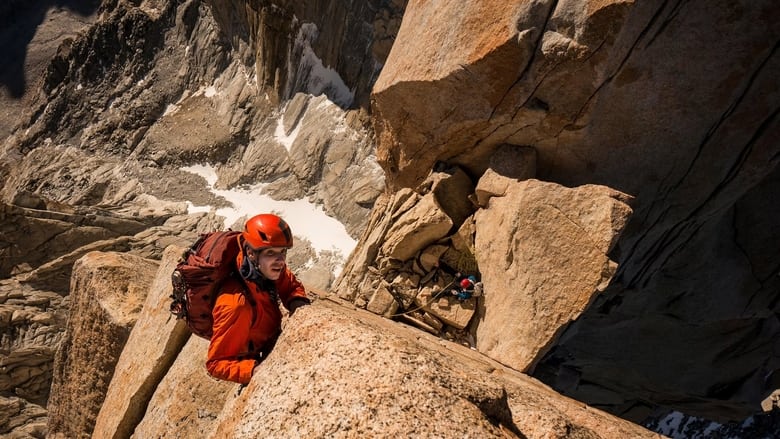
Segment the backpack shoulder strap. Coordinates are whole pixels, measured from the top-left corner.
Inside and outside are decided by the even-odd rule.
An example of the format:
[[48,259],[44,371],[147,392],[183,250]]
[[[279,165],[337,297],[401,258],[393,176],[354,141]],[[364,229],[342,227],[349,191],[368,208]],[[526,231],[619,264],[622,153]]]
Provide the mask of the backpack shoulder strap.
[[257,319],[257,303],[251,292],[246,284],[245,280],[241,276],[241,275],[234,271],[231,274],[240,284],[242,288],[242,293],[250,304],[252,309],[252,319],[250,327],[253,326]]

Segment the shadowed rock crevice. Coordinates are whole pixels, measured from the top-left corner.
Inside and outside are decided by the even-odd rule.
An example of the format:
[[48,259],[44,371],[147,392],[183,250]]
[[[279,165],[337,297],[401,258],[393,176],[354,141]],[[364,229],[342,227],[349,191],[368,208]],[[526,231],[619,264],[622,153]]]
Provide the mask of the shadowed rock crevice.
[[520,439],[528,439],[518,428],[513,421],[511,409],[508,402],[508,395],[506,389],[502,389],[502,394],[500,398],[487,398],[467,397],[470,401],[476,405],[479,409],[492,424],[508,430],[515,436]]

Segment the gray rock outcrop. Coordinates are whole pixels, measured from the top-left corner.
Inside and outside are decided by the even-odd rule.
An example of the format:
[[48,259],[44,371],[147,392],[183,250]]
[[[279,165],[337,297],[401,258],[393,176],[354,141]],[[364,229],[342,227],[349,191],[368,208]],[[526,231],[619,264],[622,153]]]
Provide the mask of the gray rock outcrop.
[[24,398],[0,396],[0,433],[7,437],[30,438],[45,437],[47,433],[47,410],[39,405],[30,402]]
[[[375,9],[361,3],[345,22],[328,22],[344,15],[347,5],[300,21],[314,12],[307,9],[277,14],[273,8],[243,9],[234,13],[230,2],[192,0],[180,4],[170,1],[106,2],[100,20],[77,38],[64,41],[41,80],[41,92],[31,97],[30,110],[19,116],[19,128],[4,142],[0,173],[6,181],[0,194],[8,202],[21,190],[46,194],[46,198],[71,205],[135,206],[136,211],[152,207],[143,201],[152,196],[157,204],[178,202],[167,207],[181,214],[187,200],[199,205],[225,206],[227,202],[211,194],[203,181],[181,170],[184,165],[212,163],[218,176],[216,187],[225,188],[258,183],[273,184],[265,190],[284,199],[306,198],[321,205],[331,215],[341,220],[352,235],[359,236],[371,205],[383,187],[384,178],[373,156],[374,147],[363,110],[356,103],[365,100],[374,74],[360,75],[354,64],[358,58],[366,71],[380,68],[387,52],[371,50],[373,31],[362,24],[379,20],[389,26],[403,5],[384,5]],[[277,31],[258,41],[255,24],[270,19],[285,22]],[[318,38],[319,30],[342,34],[363,33],[361,39],[347,38],[333,46]],[[260,67],[270,67],[278,62],[292,68],[290,78],[268,76]],[[304,35],[293,44],[287,38],[297,33]],[[339,99],[343,89],[350,98]],[[247,47],[247,40],[259,47]]]

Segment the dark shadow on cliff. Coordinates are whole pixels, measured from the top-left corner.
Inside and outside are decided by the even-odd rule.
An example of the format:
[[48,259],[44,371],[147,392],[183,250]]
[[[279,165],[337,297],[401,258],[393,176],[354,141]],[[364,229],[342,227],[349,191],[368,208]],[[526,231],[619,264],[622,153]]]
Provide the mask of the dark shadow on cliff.
[[100,5],[100,0],[33,0],[11,1],[4,2],[0,9],[0,45],[4,62],[0,63],[0,87],[5,87],[11,97],[18,99],[23,95],[27,86],[25,76],[25,62],[30,43],[49,10],[53,8],[65,9],[82,16],[88,16],[94,13]]

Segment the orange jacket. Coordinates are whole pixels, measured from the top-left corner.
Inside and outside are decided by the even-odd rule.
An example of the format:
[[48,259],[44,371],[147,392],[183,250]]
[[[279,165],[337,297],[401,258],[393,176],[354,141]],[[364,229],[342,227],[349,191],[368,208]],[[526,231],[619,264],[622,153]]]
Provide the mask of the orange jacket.
[[[217,298],[212,312],[213,318],[213,334],[209,346],[206,367],[210,375],[216,378],[245,384],[250,381],[253,369],[256,364],[257,354],[264,348],[270,348],[281,331],[281,313],[278,304],[274,302],[266,291],[261,291],[254,282],[243,282],[234,276],[225,281]],[[306,298],[306,293],[303,286],[287,267],[275,284],[278,295],[283,305],[287,308],[291,299],[295,297]],[[242,292],[243,284],[254,297],[256,304],[256,316],[252,310],[251,305]],[[240,253],[236,261],[240,267],[244,256]]]

